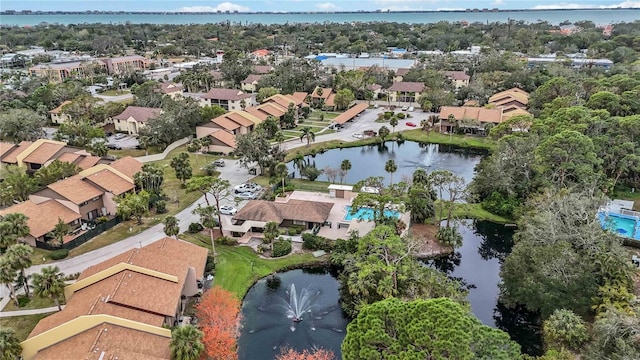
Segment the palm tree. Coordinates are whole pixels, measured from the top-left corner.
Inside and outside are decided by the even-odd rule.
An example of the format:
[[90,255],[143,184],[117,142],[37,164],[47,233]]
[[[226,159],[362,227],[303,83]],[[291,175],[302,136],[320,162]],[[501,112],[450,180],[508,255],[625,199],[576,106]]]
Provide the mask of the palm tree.
[[14,299],[16,306],[19,306],[18,300],[16,294],[14,283],[17,276],[17,272],[13,265],[8,257],[4,256],[0,256],[0,284],[6,285],[10,292],[10,298]]
[[352,166],[351,162],[347,159],[344,159],[341,163],[340,168],[344,175],[341,176],[341,183],[343,183],[344,177],[345,179],[348,173],[350,169],[351,171]]
[[41,269],[41,273],[35,273],[32,277],[32,281],[35,295],[42,298],[48,298],[53,300],[60,311],[61,310],[60,300],[64,295],[64,289],[65,285],[62,274],[57,266],[48,266]]
[[27,222],[28,218],[22,213],[11,213],[0,218],[0,249],[5,249],[18,241],[16,240],[23,238],[28,235],[30,230]]
[[4,359],[11,360],[19,359],[22,352],[22,348],[18,339],[14,331],[11,327],[6,326],[4,327],[0,327],[0,359]]
[[213,231],[216,225],[216,220],[215,215],[217,211],[216,207],[212,206],[204,206],[198,205],[198,207],[192,211],[193,214],[199,215],[201,224],[205,228],[209,229],[212,247],[212,252],[215,257],[215,253],[216,254],[214,238]]
[[275,168],[275,175],[276,177],[281,179],[282,183],[282,193],[284,196],[285,190],[285,180],[288,175],[288,169],[285,163],[278,163]]
[[4,256],[8,259],[14,268],[20,275],[23,280],[23,284],[26,296],[30,298],[30,292],[29,288],[28,279],[25,273],[25,269],[29,268],[32,264],[31,255],[33,251],[30,245],[22,244],[16,244],[9,247],[6,252]]
[[301,134],[300,138],[301,142],[306,138],[307,143],[307,147],[309,147],[311,142],[315,141],[315,134],[311,129],[310,127],[306,127],[301,130]]
[[177,327],[172,330],[172,339],[170,344],[171,352],[171,359],[176,360],[198,360],[204,350],[204,345],[202,341],[204,334],[195,327],[191,325],[181,326]]
[[395,128],[398,124],[398,120],[396,116],[392,116],[390,120],[390,124],[392,127],[392,133],[395,133]]
[[60,217],[58,217],[58,221],[53,230],[50,234],[56,241],[59,246],[62,246],[64,243],[64,237],[71,232],[72,228],[69,224],[65,223]]
[[263,231],[265,242],[269,243],[271,247],[271,251],[273,251],[273,242],[280,234],[279,228],[279,224],[275,222],[271,221],[267,223],[266,223],[264,228]]
[[165,235],[170,236],[168,237],[173,236],[177,239],[178,239],[178,235],[180,231],[179,225],[179,221],[176,217],[172,216],[166,216],[168,217],[164,218],[162,222],[164,225],[163,232],[164,230]]
[[397,166],[394,160],[393,159],[390,159],[386,162],[385,167],[385,171],[389,173],[390,173],[390,185],[393,185],[393,173],[397,171]]

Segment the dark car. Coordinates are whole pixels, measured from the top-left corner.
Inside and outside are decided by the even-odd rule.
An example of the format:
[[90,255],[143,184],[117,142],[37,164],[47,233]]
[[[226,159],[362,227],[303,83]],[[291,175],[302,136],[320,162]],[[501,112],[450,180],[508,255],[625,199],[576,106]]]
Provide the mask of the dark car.
[[110,143],[106,145],[107,148],[111,150],[121,150],[121,147],[119,145]]

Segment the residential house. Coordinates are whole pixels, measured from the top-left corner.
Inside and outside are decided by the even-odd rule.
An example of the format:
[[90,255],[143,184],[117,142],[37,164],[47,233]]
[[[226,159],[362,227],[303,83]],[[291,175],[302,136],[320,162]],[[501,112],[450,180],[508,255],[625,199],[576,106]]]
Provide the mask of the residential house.
[[49,111],[50,116],[51,118],[51,122],[55,124],[61,124],[70,120],[70,116],[62,111],[62,108],[67,105],[72,103],[70,102],[72,101],[67,100],[54,109]]
[[497,108],[511,109],[515,108],[526,109],[528,105],[529,93],[521,89],[517,88],[512,88],[495,94],[490,97],[488,103]]
[[0,216],[4,216],[12,213],[21,213],[28,217],[27,224],[29,228],[29,234],[23,238],[26,243],[34,247],[38,247],[38,243],[45,243],[50,241],[54,238],[50,234],[54,229],[57,223],[61,221],[69,225],[74,228],[80,225],[80,215],[70,209],[59,201],[53,199],[49,199],[41,202],[35,202],[28,200],[4,209],[0,209]]
[[[308,101],[309,94],[306,92],[295,92],[291,95],[289,96],[293,97],[296,101],[298,101],[301,103],[305,103]],[[304,105],[307,106],[306,104]]]
[[462,107],[442,106],[439,115],[440,123],[440,131],[449,133],[455,131],[459,128],[466,133],[477,134],[485,134],[488,124],[491,126],[499,124],[506,120],[503,115],[503,109],[493,109],[478,107]]
[[411,69],[409,68],[400,68],[396,70],[394,75],[393,80],[394,83],[399,82],[403,82],[404,75],[405,77]]
[[418,99],[425,88],[424,83],[414,82],[397,82],[392,84],[390,88],[387,89],[388,96],[390,101],[397,102],[414,102]]
[[232,217],[232,226],[227,226],[227,230],[231,231],[234,236],[241,236],[245,233],[251,231],[261,232],[267,222],[276,222],[279,226],[284,227],[295,225],[301,226],[305,229],[312,229],[323,225],[327,220],[332,208],[336,204],[329,202],[322,202],[291,199],[285,202],[276,202],[260,200],[251,200]]
[[122,113],[112,118],[116,131],[123,132],[132,135],[137,135],[142,127],[144,127],[149,120],[158,116],[162,113],[162,109],[158,108],[154,108],[134,106],[128,106]]
[[213,71],[213,70],[208,73],[211,75],[213,83],[209,85],[216,87],[223,88],[227,85],[224,79],[224,75],[219,71]]
[[204,135],[210,137],[210,144],[208,147],[207,151],[214,153],[219,153],[227,155],[231,153],[236,150],[236,141],[235,137],[232,133],[222,129],[217,129],[213,128],[211,132]]
[[159,84],[158,90],[159,92],[172,98],[172,99],[176,99],[176,97],[182,97],[184,89],[183,85],[170,82],[164,82]]
[[247,108],[245,111],[259,119],[261,122],[267,119],[267,117],[272,116],[276,118],[279,122],[281,120],[288,110],[288,108],[282,107],[278,103],[272,102],[266,102],[255,107]]
[[184,313],[188,299],[201,294],[208,249],[175,239],[166,237],[145,246],[132,249],[86,269],[80,275],[77,281],[64,289],[66,304],[64,309],[39,321],[26,340],[21,343],[25,360],[81,359],[106,359],[171,359],[171,332],[169,328],[177,325],[180,317]]
[[382,91],[382,86],[377,84],[371,84],[366,86],[366,90],[371,92],[372,94],[372,99],[378,99]]
[[76,153],[86,155],[91,155],[83,149],[68,146],[63,142],[45,139],[39,139],[32,143],[23,142],[26,146],[21,146],[23,143],[19,144],[15,157],[8,153],[7,157],[2,159],[3,162],[11,163],[25,169],[30,175],[42,167],[45,167],[65,153]]
[[266,49],[259,49],[250,53],[250,57],[254,59],[255,60],[265,59],[269,57],[271,55],[271,51],[270,51]]
[[211,88],[207,93],[200,95],[201,102],[201,106],[208,106],[217,105],[229,111],[236,110],[243,110],[246,108],[257,105],[255,94],[244,93],[243,91],[235,89]]
[[234,135],[246,134],[253,130],[255,126],[259,124],[262,120],[245,111],[233,111],[224,114],[213,119],[209,122],[200,126],[196,127],[196,134],[198,139],[207,135],[212,131],[208,129],[222,129],[227,131]]
[[445,71],[445,75],[452,83],[455,87],[457,89],[468,86],[469,85],[470,77],[465,71]]
[[335,108],[335,103],[334,101],[335,95],[333,92],[332,88],[324,88],[316,87],[310,96],[310,100],[312,105],[321,109],[326,108]]
[[106,164],[111,163],[111,161],[97,156],[92,155],[83,150],[76,152],[69,152],[61,154],[56,160],[62,162],[66,162],[71,163],[75,165],[82,170],[85,170],[94,166],[100,163]]
[[253,93],[257,92],[257,85],[260,80],[262,77],[262,75],[256,75],[252,74],[247,76],[247,78],[242,81],[241,82],[241,90]]
[[260,75],[264,75],[269,73],[273,71],[274,69],[274,67],[270,65],[255,65],[253,68],[253,69],[252,73]]

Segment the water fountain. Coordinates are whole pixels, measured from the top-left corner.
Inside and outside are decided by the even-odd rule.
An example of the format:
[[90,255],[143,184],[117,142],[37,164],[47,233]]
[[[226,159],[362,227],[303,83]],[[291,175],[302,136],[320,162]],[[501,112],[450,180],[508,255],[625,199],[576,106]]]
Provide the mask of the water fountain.
[[[295,324],[296,324],[302,321],[305,314],[309,314],[310,319],[313,320],[312,310],[313,306],[312,302],[316,297],[320,295],[320,290],[312,292],[309,287],[303,288],[299,296],[298,296],[295,285],[292,283],[288,292],[289,298],[288,302],[281,298],[285,312],[286,317],[292,320],[290,328],[292,332],[296,330]],[[312,322],[309,329],[315,330]]]
[[422,163],[425,167],[429,167],[433,164],[438,153],[438,144],[428,144],[426,148],[426,153],[423,159]]

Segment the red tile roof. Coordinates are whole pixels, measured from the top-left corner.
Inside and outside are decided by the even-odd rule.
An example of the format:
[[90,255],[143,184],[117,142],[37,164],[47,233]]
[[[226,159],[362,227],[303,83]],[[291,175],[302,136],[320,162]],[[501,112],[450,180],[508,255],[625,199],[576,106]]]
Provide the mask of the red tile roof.
[[253,95],[248,94],[236,89],[212,88],[206,93],[201,95],[201,98],[206,99],[218,100],[237,101],[249,98]]

